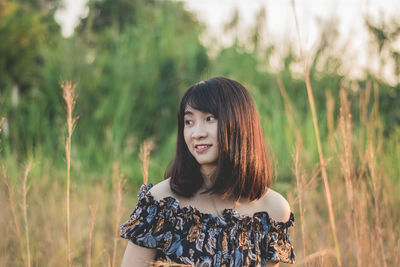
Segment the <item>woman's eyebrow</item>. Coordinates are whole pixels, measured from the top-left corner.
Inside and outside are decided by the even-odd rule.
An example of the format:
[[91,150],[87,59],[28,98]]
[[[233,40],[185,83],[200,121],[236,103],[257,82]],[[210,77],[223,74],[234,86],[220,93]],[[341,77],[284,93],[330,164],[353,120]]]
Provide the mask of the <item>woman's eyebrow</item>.
[[184,115],[193,115],[193,112],[189,110],[185,110],[184,113]]

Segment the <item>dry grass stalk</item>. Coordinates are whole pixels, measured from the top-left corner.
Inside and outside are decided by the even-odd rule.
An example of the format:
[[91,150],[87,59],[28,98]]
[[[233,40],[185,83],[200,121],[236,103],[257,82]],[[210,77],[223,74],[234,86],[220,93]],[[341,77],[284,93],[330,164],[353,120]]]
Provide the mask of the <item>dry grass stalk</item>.
[[87,252],[87,267],[91,267],[91,265],[92,259],[91,261],[92,255],[92,244],[93,236],[95,225],[97,209],[97,205],[96,207],[91,206],[89,207],[91,216],[89,232],[89,236]]
[[[360,192],[357,193],[358,199],[357,203],[359,212],[358,214],[360,229],[360,242],[362,245],[362,259],[366,262],[382,266],[387,266],[388,264],[386,255],[393,250],[385,250],[383,244],[385,238],[385,246],[395,246],[395,235],[390,235],[390,238],[384,237],[382,229],[385,227],[393,229],[390,215],[384,216],[385,212],[390,214],[387,198],[390,194],[387,189],[383,193],[383,187],[391,185],[385,185],[385,175],[382,173],[378,173],[381,168],[378,157],[382,154],[382,134],[383,128],[379,117],[378,92],[378,86],[374,83],[374,100],[370,113],[369,110],[369,103],[371,92],[371,82],[367,81],[366,88],[360,95],[360,120],[362,124],[361,131],[362,145],[367,147],[359,150],[359,155],[361,163],[358,169],[358,175],[360,178],[369,177],[369,179],[363,179]],[[368,220],[368,213],[371,213],[373,217],[373,225]],[[393,262],[388,262],[391,267]]]
[[113,189],[115,197],[115,207],[116,215],[115,213],[114,235],[113,250],[112,263],[112,267],[116,266],[117,250],[117,246],[119,239],[120,241],[119,232],[119,227],[121,223],[120,221],[122,213],[122,193],[126,180],[123,175],[119,173],[119,166],[118,162],[114,162],[113,167],[113,173],[112,177],[113,185]]
[[318,128],[318,124],[313,94],[309,76],[308,70],[305,70],[305,77],[308,96],[310,106],[312,114],[315,133],[316,139],[321,168],[321,171],[324,184],[325,194],[326,199],[329,213],[330,224],[332,229],[332,233],[334,241],[338,266],[342,266],[340,253],[339,244],[337,237],[337,232],[336,228],[335,217],[333,209],[332,199],[328,179],[325,160],[324,155],[322,149],[321,141]]
[[[313,94],[309,76],[309,69],[305,58],[302,50],[301,43],[299,42],[301,56],[304,66],[304,74],[306,85],[308,98],[312,116],[315,133],[318,151],[324,185],[326,199],[329,213],[329,217],[331,228],[332,234],[334,241],[336,253],[336,257],[338,266],[342,266],[341,259],[339,244],[337,237],[337,232],[336,228],[335,217],[333,209],[332,199],[327,174],[324,155],[322,149],[321,141],[319,133],[318,124]],[[294,14],[298,39],[300,41],[300,36],[299,26],[296,13],[294,0],[291,1]]]
[[352,139],[353,135],[352,128],[352,123],[350,109],[350,105],[347,98],[347,95],[343,89],[341,89],[340,94],[341,104],[339,122],[339,129],[341,134],[339,142],[342,144],[342,153],[338,156],[341,164],[341,170],[345,181],[346,195],[349,208],[345,211],[347,223],[349,226],[349,228],[352,239],[351,243],[353,243],[356,251],[357,266],[362,266],[361,249],[361,245],[359,239],[357,225],[358,221],[355,215],[354,200],[353,184],[352,180],[354,176],[355,172],[354,168],[355,164],[353,157],[352,150]]
[[97,261],[100,261],[102,266],[106,266],[110,267],[111,265],[111,260],[108,252],[106,248],[102,249],[99,253],[96,258],[97,258]]
[[328,255],[335,257],[335,251],[331,249],[324,249],[319,251],[318,251],[306,256],[303,260],[297,262],[296,264],[299,265],[303,265],[308,266],[306,265],[312,261],[314,261],[319,258],[322,258]]
[[[365,135],[367,135],[369,131],[365,132],[370,128],[369,124],[372,123],[369,121],[368,110],[371,92],[371,82],[367,81],[365,90],[361,91],[360,94],[359,108],[360,116],[360,121],[363,127],[359,127],[360,133],[360,139],[364,141],[364,140],[369,138]],[[357,171],[359,177],[365,177],[368,175],[367,162],[367,158],[365,155],[365,149],[359,149],[360,166],[359,166]]]
[[362,245],[362,258],[364,262],[368,262],[372,263],[372,253],[369,252],[375,250],[372,249],[371,238],[370,238],[372,230],[369,226],[367,216],[368,205],[367,200],[367,194],[366,183],[360,183],[360,189],[359,189],[357,202],[355,202],[357,205],[358,216],[359,222],[360,242]]
[[144,141],[140,148],[140,158],[142,162],[142,169],[143,183],[147,185],[148,181],[148,167],[149,163],[150,153],[154,146],[154,143],[150,140],[146,140],[148,141]]
[[381,196],[380,189],[378,183],[378,178],[376,172],[376,168],[375,163],[376,161],[375,156],[375,152],[372,144],[369,144],[367,150],[369,170],[370,170],[372,189],[373,189],[374,205],[375,230],[377,237],[378,245],[380,250],[381,260],[383,266],[387,266],[385,255],[385,249],[383,244],[382,227],[382,222],[380,208],[381,210],[380,203]]
[[383,207],[381,207],[382,196],[380,178],[377,172],[377,167],[376,165],[377,161],[376,154],[381,153],[382,143],[382,136],[383,128],[379,118],[379,89],[376,83],[374,85],[374,101],[370,116],[369,117],[369,122],[367,125],[367,148],[366,155],[371,181],[373,191],[372,194],[373,194],[375,217],[375,227],[376,237],[380,251],[381,260],[380,260],[384,267],[388,266],[387,265],[385,254],[385,251],[383,243],[382,226],[383,219],[381,211]]
[[2,167],[2,172],[3,180],[7,188],[9,201],[12,215],[13,217],[14,229],[18,240],[21,256],[24,262],[24,265],[27,266],[23,245],[22,235],[21,233],[19,221],[16,209],[16,202],[14,198],[14,191],[13,187],[11,183],[7,177],[6,169],[3,164]]
[[29,230],[27,212],[27,195],[29,188],[28,184],[27,186],[28,175],[30,171],[32,166],[32,162],[28,162],[28,163],[25,169],[23,181],[23,201],[22,205],[25,230],[26,249],[27,257],[26,255],[27,263],[27,267],[31,267],[31,260],[30,247],[29,234]]
[[381,153],[382,149],[382,144],[383,126],[380,119],[379,108],[379,89],[377,84],[375,82],[374,87],[374,100],[371,112],[368,120],[367,127],[367,139],[368,137],[367,143],[370,142],[371,144],[375,144],[374,146],[376,150],[377,153]]
[[334,106],[335,102],[333,97],[330,91],[326,89],[325,93],[327,101],[326,104],[327,112],[326,110],[327,116],[327,124],[329,135],[328,140],[330,144],[332,144],[334,129]]
[[[294,157],[294,168],[296,180],[296,182],[298,194],[299,207],[300,219],[301,229],[303,246],[303,257],[307,256],[306,255],[306,243],[305,238],[306,238],[304,214],[303,199],[303,185],[304,177],[301,173],[300,171],[299,154],[300,148],[299,150],[299,145],[296,145],[296,147]],[[305,266],[307,266],[307,263],[305,263]]]
[[358,177],[363,178],[368,176],[367,161],[368,160],[366,156],[365,155],[365,149],[362,148],[363,144],[363,143],[367,137],[366,136],[366,132],[365,130],[369,128],[368,108],[370,97],[371,85],[370,81],[367,81],[366,88],[365,90],[360,92],[360,103],[359,107],[360,117],[360,121],[362,125],[359,128],[360,134],[359,134],[361,142],[361,148],[359,149],[359,153],[360,163],[357,169]]
[[367,124],[368,114],[368,106],[370,98],[371,88],[371,82],[369,81],[367,81],[365,90],[360,92],[360,100],[359,104],[360,116],[360,121],[365,125]]
[[66,243],[67,249],[67,265],[71,267],[72,261],[71,257],[70,224],[70,175],[71,153],[71,142],[72,134],[75,128],[78,117],[73,117],[73,113],[76,102],[76,98],[75,92],[76,84],[74,84],[70,81],[61,82],[61,87],[63,91],[63,97],[66,104],[67,118],[67,127],[68,131],[67,136],[65,147],[66,154],[67,168],[67,178],[66,201],[66,212],[67,220],[66,224],[67,232],[67,245]]
[[300,132],[299,131],[295,124],[294,116],[297,115],[297,111],[294,107],[290,98],[286,90],[283,82],[280,76],[278,75],[277,79],[277,83],[280,90],[281,94],[284,99],[285,107],[285,112],[288,119],[290,129],[291,129],[295,136],[296,142],[298,144],[302,147],[303,147],[303,143]]

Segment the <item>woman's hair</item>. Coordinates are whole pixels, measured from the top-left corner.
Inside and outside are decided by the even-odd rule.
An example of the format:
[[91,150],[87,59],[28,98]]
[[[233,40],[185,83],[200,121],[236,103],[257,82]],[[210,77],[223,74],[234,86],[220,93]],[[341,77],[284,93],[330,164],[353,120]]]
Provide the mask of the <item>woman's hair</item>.
[[218,147],[219,151],[216,169],[214,173],[214,184],[207,192],[218,194],[236,199],[243,198],[251,200],[260,199],[270,185],[272,173],[270,159],[267,154],[259,118],[254,101],[245,87],[238,82],[224,77],[215,77],[206,81],[202,81],[190,87],[184,95],[179,105],[178,118],[178,130],[176,152],[175,157],[165,172],[165,178],[171,177],[170,184],[173,193],[187,197],[192,196],[204,184],[199,164],[189,151],[184,139],[184,111],[188,105],[197,110],[213,114],[218,119]]

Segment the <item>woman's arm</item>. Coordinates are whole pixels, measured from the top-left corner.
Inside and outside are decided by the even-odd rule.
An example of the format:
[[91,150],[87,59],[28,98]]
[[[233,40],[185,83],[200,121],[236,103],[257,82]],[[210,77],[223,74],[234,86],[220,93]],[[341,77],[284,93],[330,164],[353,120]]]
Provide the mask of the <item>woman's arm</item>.
[[278,267],[279,266],[279,262],[273,261],[268,261],[265,265],[264,267]]
[[[263,207],[267,207],[267,211],[269,215],[270,215],[272,219],[278,222],[287,222],[290,218],[291,210],[289,205],[286,199],[281,195],[277,192],[269,188],[268,192],[264,198]],[[279,261],[267,261],[267,262],[264,267],[278,267],[279,265]]]
[[[156,251],[155,249],[152,249],[141,247],[129,241],[128,242],[122,262],[121,267],[149,267],[151,262],[155,259]],[[264,267],[278,267],[280,262],[268,261]]]
[[128,241],[128,242],[122,262],[121,267],[149,267],[151,262],[155,259],[156,253],[156,249],[152,249],[138,246],[130,241]]

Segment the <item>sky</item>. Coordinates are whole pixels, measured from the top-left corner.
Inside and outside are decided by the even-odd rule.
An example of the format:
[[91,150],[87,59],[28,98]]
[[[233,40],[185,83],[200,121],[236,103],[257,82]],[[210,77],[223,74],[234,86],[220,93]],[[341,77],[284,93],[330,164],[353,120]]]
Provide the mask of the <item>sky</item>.
[[[354,62],[353,75],[357,76],[363,67],[372,63],[369,61],[367,44],[368,36],[365,26],[364,19],[367,14],[378,21],[382,18],[387,19],[400,15],[400,0],[295,0],[295,10],[298,21],[299,35],[297,33],[292,2],[293,0],[184,0],[186,8],[197,16],[198,20],[206,26],[206,31],[201,40],[207,45],[213,41],[212,37],[218,37],[218,41],[223,44],[228,45],[233,41],[223,34],[224,25],[230,20],[235,9],[240,10],[240,29],[246,31],[254,22],[254,16],[262,7],[266,7],[266,34],[276,42],[291,42],[296,44],[298,49],[302,48],[304,55],[311,54],[320,35],[321,21],[326,21],[333,18],[337,18],[338,28],[340,32],[340,38],[342,43],[348,42],[349,50],[354,51],[352,61]],[[62,25],[64,37],[72,34],[74,26],[78,24],[79,18],[87,15],[86,0],[65,0],[65,9],[58,11],[55,17]],[[397,45],[400,51],[400,44]]]

